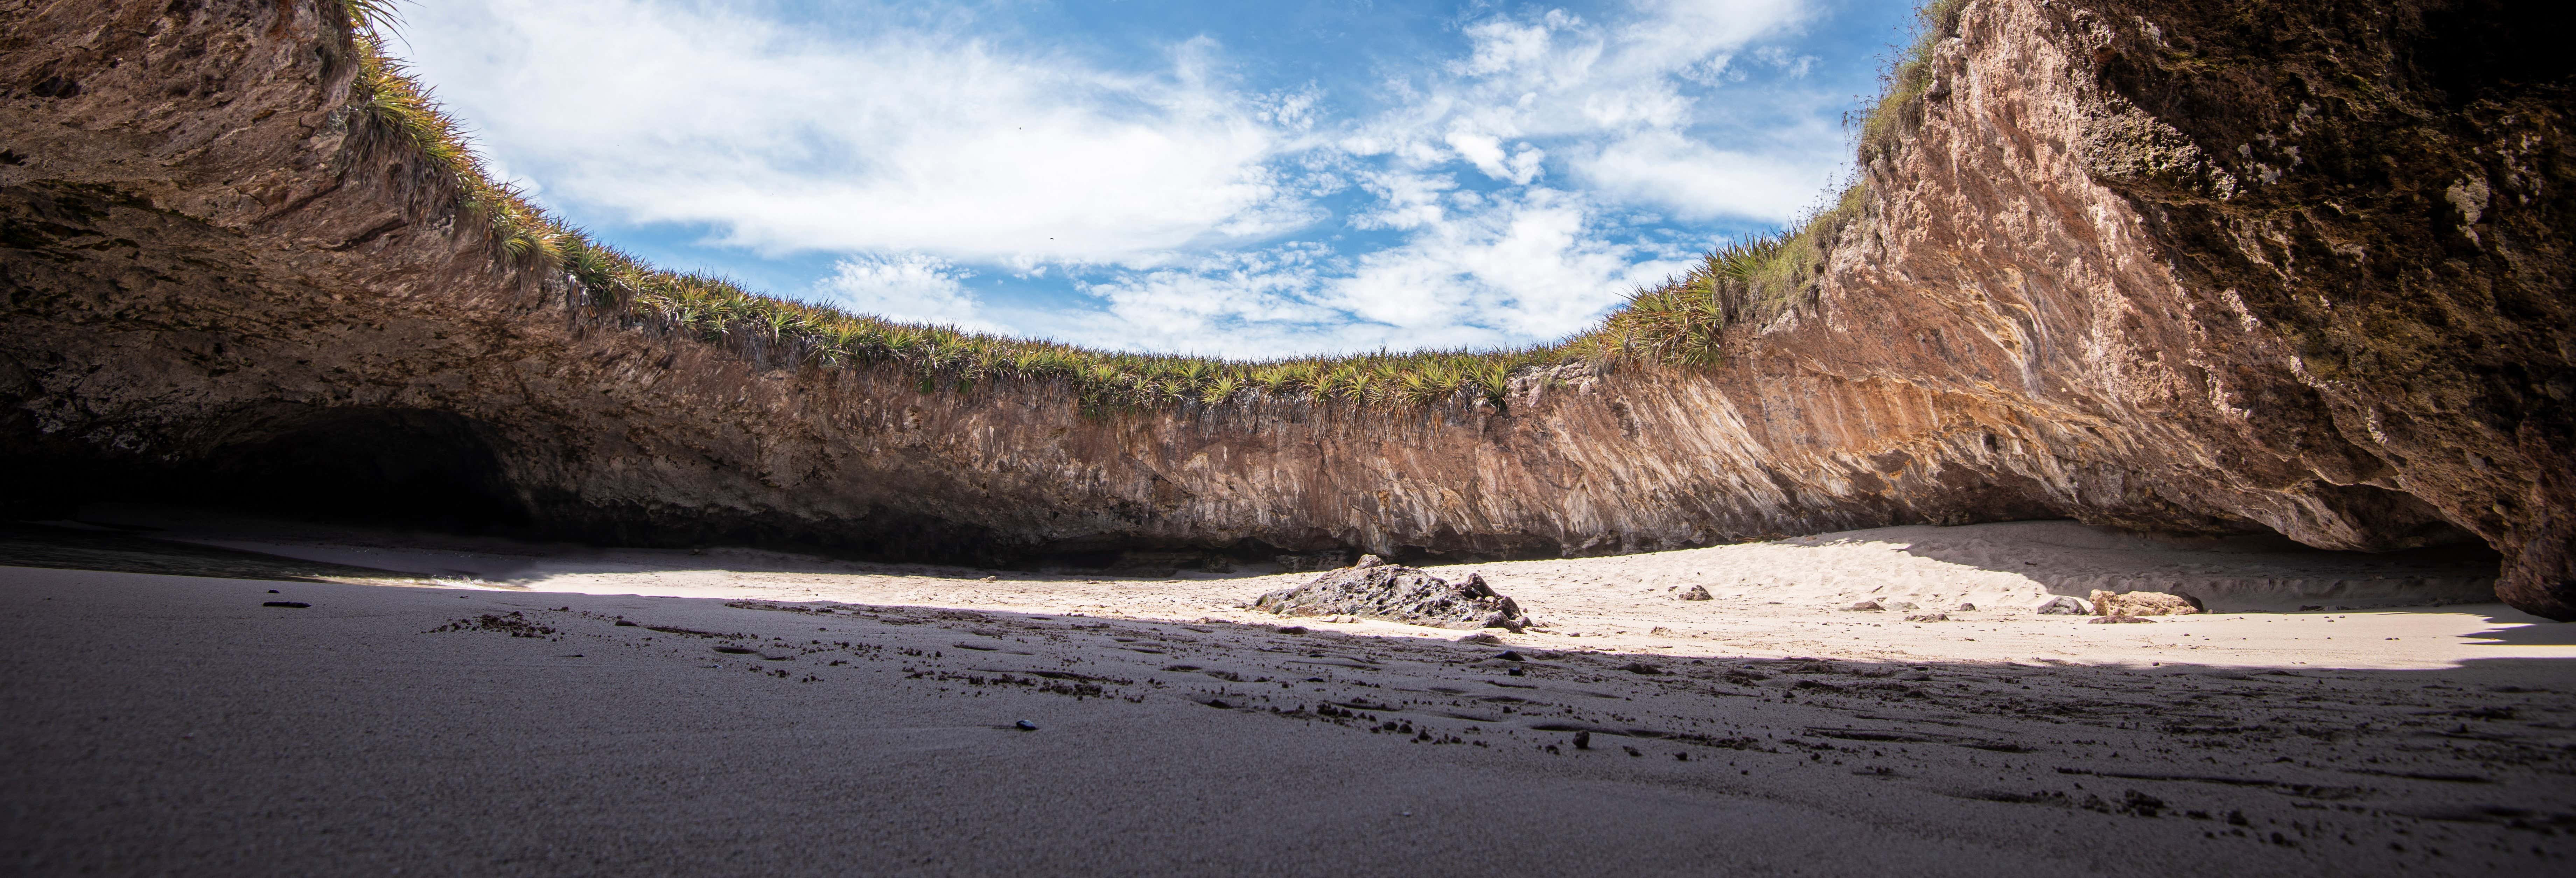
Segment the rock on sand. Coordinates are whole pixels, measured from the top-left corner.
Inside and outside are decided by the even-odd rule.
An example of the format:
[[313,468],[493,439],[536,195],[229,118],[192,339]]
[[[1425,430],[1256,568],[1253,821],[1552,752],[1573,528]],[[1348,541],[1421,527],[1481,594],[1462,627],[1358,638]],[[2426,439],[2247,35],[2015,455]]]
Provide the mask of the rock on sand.
[[2038,614],[2053,615],[2091,615],[2091,610],[2084,601],[2068,596],[2054,596],[2034,607],[2033,612]]
[[2156,592],[2133,592],[2117,593],[2095,589],[2090,595],[2097,615],[2108,616],[2137,616],[2182,615],[2203,612],[2199,601],[2186,596]]
[[1473,572],[1454,584],[1411,567],[1388,563],[1373,555],[1364,555],[1354,567],[1330,571],[1304,585],[1265,594],[1254,603],[1252,608],[1289,616],[1317,616],[1342,614],[1455,629],[1502,628],[1518,633],[1530,622],[1512,598],[1498,594]]

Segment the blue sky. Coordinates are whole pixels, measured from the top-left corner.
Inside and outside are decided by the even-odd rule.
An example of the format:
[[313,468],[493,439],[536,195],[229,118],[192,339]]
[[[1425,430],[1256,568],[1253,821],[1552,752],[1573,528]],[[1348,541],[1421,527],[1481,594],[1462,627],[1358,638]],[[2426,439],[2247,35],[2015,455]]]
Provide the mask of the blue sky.
[[1566,336],[1715,244],[1778,227],[1819,202],[1848,166],[1847,112],[1862,104],[1913,13],[1892,0],[1644,0],[1543,4],[1323,0],[1232,3],[1128,0],[859,3],[776,0],[437,0],[407,5],[395,49],[470,128],[492,168],[574,223],[663,267],[723,274],[764,292],[896,317],[1110,348],[1239,357],[1530,344]]

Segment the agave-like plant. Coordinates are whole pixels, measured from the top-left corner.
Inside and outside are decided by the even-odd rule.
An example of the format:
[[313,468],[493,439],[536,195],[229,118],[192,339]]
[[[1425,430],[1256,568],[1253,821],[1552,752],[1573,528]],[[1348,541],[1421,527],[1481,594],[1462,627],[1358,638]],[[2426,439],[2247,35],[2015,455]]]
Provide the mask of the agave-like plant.
[[399,24],[399,12],[396,0],[341,0],[342,11],[350,26],[370,36],[394,30]]
[[1233,398],[1246,385],[1242,377],[1231,372],[1217,376],[1207,381],[1200,396],[1201,401],[1210,405],[1221,404]]

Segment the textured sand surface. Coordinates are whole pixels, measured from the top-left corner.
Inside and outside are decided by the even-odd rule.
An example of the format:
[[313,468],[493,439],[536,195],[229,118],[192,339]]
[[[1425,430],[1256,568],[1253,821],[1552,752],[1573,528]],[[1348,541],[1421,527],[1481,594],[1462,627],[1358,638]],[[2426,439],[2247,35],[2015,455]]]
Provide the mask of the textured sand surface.
[[[29,873],[697,874],[1959,874],[2551,874],[2576,853],[2576,697],[2565,682],[2576,633],[2490,604],[2403,610],[2212,614],[2128,626],[2033,615],[2009,604],[2101,576],[2318,581],[2473,574],[2330,555],[2306,557],[2085,543],[2064,526],[1857,533],[1660,555],[1469,566],[1553,626],[1494,646],[1453,643],[1459,632],[1373,622],[1288,628],[1232,606],[1296,576],[1139,581],[873,566],[752,552],[581,552],[480,541],[310,531],[228,541],[345,564],[437,574],[469,587],[409,587],[0,567],[0,748],[0,830],[10,868]],[[1993,602],[1944,624],[1831,609],[1874,590],[1883,599]],[[1980,565],[1928,556],[1976,540],[1998,553]],[[2025,557],[2051,565],[2056,584],[2000,568]],[[1717,599],[1674,600],[1687,578]]]

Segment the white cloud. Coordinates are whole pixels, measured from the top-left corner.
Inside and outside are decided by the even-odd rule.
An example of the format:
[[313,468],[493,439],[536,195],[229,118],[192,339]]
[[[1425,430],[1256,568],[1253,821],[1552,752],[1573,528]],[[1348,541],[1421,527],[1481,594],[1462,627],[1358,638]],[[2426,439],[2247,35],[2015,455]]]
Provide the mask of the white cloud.
[[1809,0],[1639,0],[1622,20],[1600,23],[1554,10],[1527,16],[1496,15],[1465,25],[1469,54],[1440,67],[1441,75],[1409,84],[1409,98],[1345,138],[1343,148],[1424,168],[1460,160],[1497,182],[1526,187],[1541,177],[1548,156],[1560,156],[1605,198],[1661,208],[1695,219],[1734,217],[1773,221],[1786,219],[1810,201],[1840,163],[1841,132],[1823,126],[1793,125],[1789,143],[1776,136],[1732,150],[1709,142],[1711,116],[1690,89],[1714,86],[1738,53],[1751,52],[1767,65],[1803,74],[1802,63],[1755,41],[1795,30],[1811,13]]
[[1633,203],[1654,205],[1684,219],[1701,220],[1730,216],[1787,223],[1827,185],[1834,165],[1716,148],[1669,132],[1644,132],[1602,145],[1572,161],[1580,177],[1606,195]]
[[546,179],[549,196],[644,222],[710,223],[725,242],[764,251],[921,252],[956,259],[1103,262],[1275,234],[1315,219],[1268,166],[1310,109],[1295,94],[1259,99],[1233,94],[1213,71],[1212,47],[1202,42],[1172,47],[1160,73],[1106,71],[1066,58],[1006,50],[968,36],[893,28],[862,37],[834,38],[751,16],[673,0],[458,0],[459,7],[408,25],[421,69],[517,170]]
[[[1650,239],[1637,223],[1788,220],[1816,198],[1844,156],[1834,101],[1774,88],[1756,95],[1737,80],[1802,78],[1815,60],[1771,44],[1802,27],[1816,0],[1637,0],[1587,17],[1546,9],[1466,20],[1460,52],[1391,69],[1366,116],[1316,84],[1237,88],[1224,49],[1204,38],[1166,46],[1140,64],[1112,70],[1097,55],[1029,47],[978,29],[973,6],[867,15],[865,28],[792,26],[769,16],[769,4],[729,7],[697,0],[453,0],[407,25],[423,73],[482,131],[490,151],[552,202],[636,222],[704,225],[720,244],[767,254],[828,252],[835,265],[806,295],[859,312],[1119,348],[1256,358],[1331,351],[1529,344],[1579,331],[1635,288],[1686,268],[1690,231]],[[981,297],[965,283],[980,271],[1072,299],[1061,309],[1027,296]]]
[[[1317,244],[1293,244],[1257,253],[1212,258],[1194,265],[1127,273],[1083,288],[1104,306],[1075,320],[1070,338],[1101,346],[1247,357],[1273,357],[1299,353],[1518,345],[1552,340],[1584,327],[1638,286],[1652,284],[1688,266],[1663,252],[1616,240],[1597,209],[1576,194],[1535,187],[1508,197],[1481,199],[1470,210],[1442,212],[1408,227],[1414,231],[1402,244],[1352,257],[1337,257]],[[1425,181],[1411,178],[1396,185],[1423,186]]]
[[962,284],[973,273],[961,270],[946,260],[925,254],[914,253],[895,256],[857,256],[838,261],[834,274],[816,284],[812,299],[858,313],[880,316],[900,321],[950,325],[964,328],[1000,332],[1000,328],[980,317],[980,299]]

